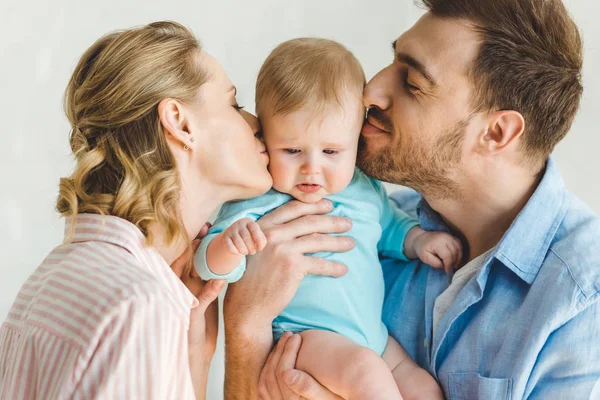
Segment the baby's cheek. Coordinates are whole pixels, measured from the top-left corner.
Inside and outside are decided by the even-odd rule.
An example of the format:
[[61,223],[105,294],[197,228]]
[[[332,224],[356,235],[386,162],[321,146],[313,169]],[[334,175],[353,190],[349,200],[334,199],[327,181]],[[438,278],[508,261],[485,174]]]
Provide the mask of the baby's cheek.
[[276,157],[271,158],[269,166],[269,171],[273,179],[273,188],[278,191],[286,193],[290,191],[290,180],[291,180],[288,166],[283,162]]
[[340,191],[346,188],[350,183],[354,175],[354,164],[346,163],[344,164],[346,165],[340,166],[333,171],[336,189],[336,191]]

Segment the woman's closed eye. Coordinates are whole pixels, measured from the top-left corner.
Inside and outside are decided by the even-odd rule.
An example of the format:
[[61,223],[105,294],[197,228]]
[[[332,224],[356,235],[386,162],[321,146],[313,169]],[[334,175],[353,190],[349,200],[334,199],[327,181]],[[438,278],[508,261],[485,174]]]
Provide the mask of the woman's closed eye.
[[326,149],[322,151],[324,152],[323,153],[327,155],[335,155],[339,153],[339,151],[337,150],[330,149]]
[[296,154],[300,153],[300,150],[298,149],[288,148],[283,150],[285,151],[285,152],[289,154]]
[[244,106],[240,106],[240,105],[236,103],[237,104],[232,105],[234,106],[232,107],[238,111],[242,111],[240,110],[244,109]]

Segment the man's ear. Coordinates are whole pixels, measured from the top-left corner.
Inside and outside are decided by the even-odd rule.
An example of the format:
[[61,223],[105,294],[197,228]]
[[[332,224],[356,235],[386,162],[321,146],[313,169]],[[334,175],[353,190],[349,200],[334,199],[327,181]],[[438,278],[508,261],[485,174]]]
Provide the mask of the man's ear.
[[495,153],[503,150],[510,146],[519,142],[525,128],[525,121],[523,117],[519,112],[511,110],[496,111],[490,115],[489,123],[486,131],[483,132],[480,137],[480,148],[485,151]]
[[181,147],[187,149],[191,147],[191,143],[193,139],[189,131],[188,123],[183,106],[180,102],[174,99],[168,98],[161,101],[158,106],[158,113],[160,121],[164,129],[167,140],[170,144],[176,144]]

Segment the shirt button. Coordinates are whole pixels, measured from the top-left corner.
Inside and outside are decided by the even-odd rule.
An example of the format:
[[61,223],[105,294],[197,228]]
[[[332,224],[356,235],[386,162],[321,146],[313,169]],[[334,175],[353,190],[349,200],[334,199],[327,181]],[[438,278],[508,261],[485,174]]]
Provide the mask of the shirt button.
[[424,347],[427,348],[428,346],[428,344],[427,339],[424,339]]

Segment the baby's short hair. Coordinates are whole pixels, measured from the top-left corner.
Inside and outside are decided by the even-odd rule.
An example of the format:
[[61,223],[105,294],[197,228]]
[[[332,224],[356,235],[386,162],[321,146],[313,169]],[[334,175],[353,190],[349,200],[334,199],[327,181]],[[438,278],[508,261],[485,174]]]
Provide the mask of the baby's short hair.
[[310,104],[315,113],[322,113],[331,105],[341,105],[343,100],[340,96],[348,90],[357,96],[357,101],[362,99],[362,94],[365,84],[365,77],[364,72],[358,60],[346,47],[334,41],[320,38],[300,38],[287,41],[277,46],[269,55],[262,66],[257,79],[255,100],[258,117],[264,116],[285,115],[299,110]]

